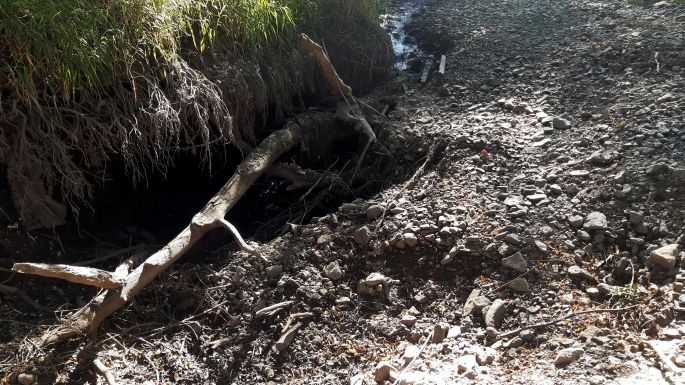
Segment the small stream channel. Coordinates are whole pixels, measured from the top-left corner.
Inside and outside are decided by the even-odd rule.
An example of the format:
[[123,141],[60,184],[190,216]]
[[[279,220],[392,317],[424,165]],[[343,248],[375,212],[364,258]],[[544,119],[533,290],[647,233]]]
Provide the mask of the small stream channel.
[[416,42],[416,39],[408,34],[406,27],[412,21],[414,17],[430,0],[422,0],[412,1],[403,0],[399,1],[393,1],[390,5],[389,12],[381,15],[381,26],[389,33],[396,58],[395,64],[395,68],[401,71],[415,71],[421,67],[417,68],[411,63],[421,60],[422,54]]

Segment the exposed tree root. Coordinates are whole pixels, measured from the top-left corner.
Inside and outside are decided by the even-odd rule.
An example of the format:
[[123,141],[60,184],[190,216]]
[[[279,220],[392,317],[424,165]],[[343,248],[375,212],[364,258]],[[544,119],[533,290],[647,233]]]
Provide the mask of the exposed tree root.
[[23,301],[29,305],[35,310],[41,312],[45,309],[31,298],[31,297],[22,290],[12,286],[0,284],[0,293],[2,293],[20,298]]
[[[286,127],[271,134],[247,155],[230,179],[191,220],[190,224],[162,248],[149,257],[129,273],[127,263],[112,273],[98,269],[72,266],[17,263],[13,266],[15,271],[53,277],[112,290],[101,292],[91,303],[68,317],[58,328],[45,334],[39,342],[43,345],[70,338],[86,332],[95,333],[104,320],[131,300],[162,272],[166,270],[209,232],[218,228],[224,228],[232,233],[243,251],[259,256],[259,252],[244,241],[235,227],[225,220],[226,214],[261,176],[271,169],[273,173],[285,175],[283,166],[272,169],[272,164],[285,152],[301,143],[307,134],[314,131],[321,121],[319,115],[305,114],[297,123],[289,122]],[[349,124],[375,142],[375,135],[359,109],[350,89],[338,76],[333,66],[321,47],[304,35],[300,36],[300,45],[315,56],[338,101],[335,117]],[[293,179],[292,171],[288,171]]]

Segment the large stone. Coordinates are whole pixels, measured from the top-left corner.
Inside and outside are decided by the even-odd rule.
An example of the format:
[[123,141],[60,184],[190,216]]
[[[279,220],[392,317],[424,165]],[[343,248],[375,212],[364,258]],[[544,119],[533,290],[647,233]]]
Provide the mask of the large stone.
[[384,210],[383,206],[379,205],[370,205],[372,206],[368,207],[365,213],[366,217],[370,219],[374,219],[378,218],[383,214]]
[[390,362],[386,361],[381,361],[376,365],[374,377],[375,381],[379,383],[390,379],[392,373],[395,369]]
[[488,309],[485,315],[485,322],[486,326],[491,327],[498,328],[505,314],[506,310],[504,302],[500,299],[496,299]]
[[381,284],[386,282],[387,278],[387,277],[382,274],[377,272],[373,272],[368,275],[361,283],[369,287],[374,287]]
[[474,310],[479,310],[491,304],[490,300],[486,297],[481,295],[481,289],[473,289],[466,301],[463,307],[462,314],[464,317],[473,314]]
[[523,272],[527,271],[527,261],[520,252],[516,252],[516,253],[508,257],[502,259],[501,263],[503,267],[514,270],[519,272]]
[[602,213],[598,212],[592,212],[586,216],[583,226],[584,229],[591,231],[598,230],[602,230],[606,229],[608,224],[606,216]]
[[508,285],[509,288],[515,291],[522,292],[528,292],[529,290],[528,282],[525,278],[519,277],[511,281]]
[[555,359],[554,364],[557,366],[564,366],[569,364],[579,359],[584,351],[582,348],[574,347],[563,349],[558,352],[558,353]]
[[556,129],[568,129],[571,127],[571,123],[569,120],[558,117],[554,117],[552,123],[553,128]]
[[324,272],[327,278],[336,281],[334,280],[338,280],[343,277],[343,273],[340,267],[337,262],[331,262],[324,268]]
[[671,269],[675,267],[677,258],[678,248],[678,244],[669,244],[669,245],[662,247],[651,252],[648,258],[648,262],[653,265],[658,265],[666,269]]
[[367,245],[371,238],[371,233],[370,229],[366,226],[363,226],[356,231],[354,235],[354,239],[358,244],[363,245]]

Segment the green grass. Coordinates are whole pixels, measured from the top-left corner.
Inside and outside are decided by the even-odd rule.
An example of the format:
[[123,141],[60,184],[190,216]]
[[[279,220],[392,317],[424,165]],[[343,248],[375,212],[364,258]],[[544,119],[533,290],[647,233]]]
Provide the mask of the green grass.
[[122,73],[132,77],[155,67],[158,63],[174,59],[180,46],[189,45],[202,53],[220,39],[237,47],[253,49],[295,28],[291,11],[285,2],[260,0],[3,0],[0,5],[0,84],[9,84],[24,102],[33,102],[37,93],[44,91],[59,95],[68,101],[77,90],[98,88],[111,82],[111,78]]

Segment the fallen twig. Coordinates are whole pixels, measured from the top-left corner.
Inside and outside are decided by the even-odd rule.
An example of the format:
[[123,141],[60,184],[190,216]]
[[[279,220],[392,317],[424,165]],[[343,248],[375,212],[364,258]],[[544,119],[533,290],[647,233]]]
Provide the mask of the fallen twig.
[[254,313],[256,317],[265,316],[271,317],[273,316],[282,310],[292,305],[295,301],[285,301],[280,303],[279,303],[265,307]]
[[515,336],[519,334],[523,331],[528,329],[535,328],[547,327],[565,320],[579,316],[588,314],[597,313],[617,313],[629,310],[638,307],[638,305],[632,305],[632,306],[620,308],[608,308],[594,309],[571,313],[559,318],[550,321],[526,326],[504,333],[499,335],[497,339],[500,340]]
[[96,369],[96,371],[102,375],[105,379],[108,384],[109,385],[116,385],[116,381],[115,381],[114,377],[107,366],[98,358],[97,358],[93,360],[93,364]]
[[278,351],[282,351],[286,349],[290,344],[293,340],[296,335],[298,330],[303,326],[302,320],[313,317],[313,313],[304,312],[302,313],[295,313],[290,315],[283,329],[282,333],[280,337],[276,342],[275,346]]

